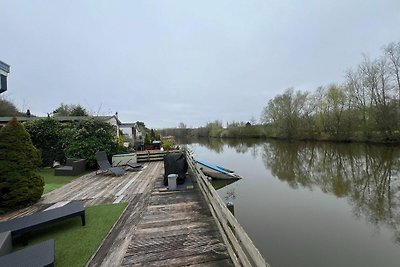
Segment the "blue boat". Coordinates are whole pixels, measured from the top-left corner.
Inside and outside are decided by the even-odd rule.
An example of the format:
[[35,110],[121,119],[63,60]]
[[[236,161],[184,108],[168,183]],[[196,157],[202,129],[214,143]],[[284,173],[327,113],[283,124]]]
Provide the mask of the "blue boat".
[[195,160],[197,165],[204,174],[214,179],[232,179],[237,180],[242,178],[241,176],[237,175],[234,171],[221,167],[207,163],[203,161],[197,160]]

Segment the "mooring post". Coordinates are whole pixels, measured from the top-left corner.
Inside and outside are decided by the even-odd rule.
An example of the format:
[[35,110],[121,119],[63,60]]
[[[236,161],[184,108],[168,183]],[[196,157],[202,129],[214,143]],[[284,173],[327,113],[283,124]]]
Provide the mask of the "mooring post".
[[232,202],[227,202],[226,205],[228,209],[232,214],[233,216],[234,214],[234,203]]

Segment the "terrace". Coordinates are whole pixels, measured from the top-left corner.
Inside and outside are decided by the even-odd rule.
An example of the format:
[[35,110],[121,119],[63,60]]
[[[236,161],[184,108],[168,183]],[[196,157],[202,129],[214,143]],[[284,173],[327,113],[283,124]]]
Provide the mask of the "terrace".
[[162,183],[164,170],[163,161],[145,162],[143,171],[137,172],[127,172],[122,176],[116,177],[92,173],[83,176],[60,188],[45,194],[38,203],[30,207],[1,216],[0,220],[5,220],[34,213],[55,205],[62,205],[70,201],[79,200],[84,202],[85,207],[124,202],[128,203],[124,211],[97,251],[89,261],[88,266],[134,266],[138,265],[153,266],[208,265],[229,266],[233,265],[222,237],[207,204],[195,182],[193,188],[177,191],[167,191]]

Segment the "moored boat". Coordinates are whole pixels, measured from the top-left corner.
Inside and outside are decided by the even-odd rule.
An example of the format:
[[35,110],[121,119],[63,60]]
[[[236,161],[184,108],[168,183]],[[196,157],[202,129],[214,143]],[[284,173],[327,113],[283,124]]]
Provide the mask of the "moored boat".
[[214,179],[232,179],[237,180],[242,178],[241,176],[237,175],[234,171],[204,162],[202,161],[196,160],[196,163],[200,169],[206,175]]

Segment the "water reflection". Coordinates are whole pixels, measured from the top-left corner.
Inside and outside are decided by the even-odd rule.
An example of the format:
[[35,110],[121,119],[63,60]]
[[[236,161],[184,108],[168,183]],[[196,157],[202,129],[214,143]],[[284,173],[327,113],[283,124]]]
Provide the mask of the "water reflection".
[[207,161],[231,168],[245,178],[218,191],[221,197],[226,201],[234,200],[236,207],[235,215],[272,266],[399,266],[400,222],[400,147],[377,145],[271,141],[272,140],[214,140],[210,142],[206,139],[202,141],[191,142],[196,156]]
[[258,156],[259,152],[259,147],[260,139],[232,139],[210,138],[183,138],[181,137],[175,141],[179,142],[177,143],[190,145],[191,144],[197,144],[201,146],[201,147],[205,147],[219,154],[224,153],[224,147],[226,144],[229,148],[233,148],[237,153],[242,154],[246,153],[250,151],[254,159]]
[[359,217],[365,217],[369,222],[377,227],[387,225],[394,230],[394,238],[396,243],[400,244],[400,151],[399,147],[392,146],[348,144],[311,143],[303,142],[293,143],[274,141],[262,144],[262,158],[266,168],[277,178],[288,183],[292,188],[305,187],[311,190],[317,186],[327,193],[333,194],[340,198],[345,198],[351,204],[354,216]]
[[216,138],[188,138],[180,137],[175,140],[179,144],[187,144],[185,145],[197,144],[201,146],[201,147],[205,147],[219,154],[224,152],[223,151],[224,143],[222,139]]

